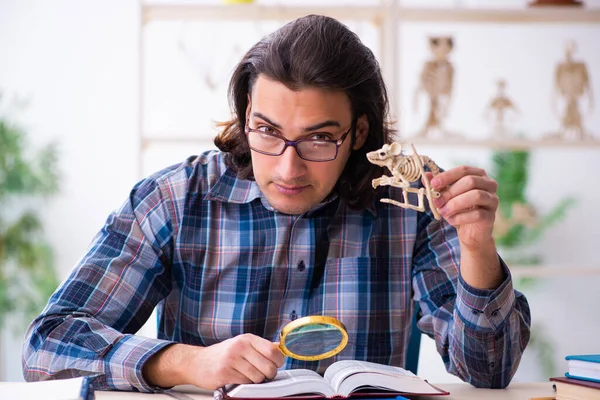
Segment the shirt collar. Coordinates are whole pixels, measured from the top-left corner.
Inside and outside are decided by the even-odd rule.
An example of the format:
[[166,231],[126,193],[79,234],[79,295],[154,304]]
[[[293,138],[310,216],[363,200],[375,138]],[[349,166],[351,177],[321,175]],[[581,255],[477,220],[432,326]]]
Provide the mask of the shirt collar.
[[[238,178],[235,172],[228,168],[224,174],[219,177],[219,178],[204,197],[204,200],[217,201],[228,203],[240,204],[249,203],[259,198],[265,208],[273,212],[277,212],[260,190],[255,180],[243,179]],[[338,199],[338,195],[334,193],[327,197],[327,198],[307,212],[303,215],[309,216]],[[373,207],[369,207],[369,210],[374,213]]]
[[238,178],[236,173],[229,168],[227,168],[225,172],[219,178],[204,197],[204,200],[212,200],[238,204],[249,203],[262,196],[262,194],[256,182],[252,180]]

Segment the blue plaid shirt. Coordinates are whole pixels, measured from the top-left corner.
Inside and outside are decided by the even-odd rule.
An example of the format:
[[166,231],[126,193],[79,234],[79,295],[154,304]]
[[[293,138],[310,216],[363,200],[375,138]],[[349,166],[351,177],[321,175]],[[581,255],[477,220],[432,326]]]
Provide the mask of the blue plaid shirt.
[[[299,316],[326,315],[340,319],[349,331],[349,345],[336,357],[315,363],[287,359],[284,368],[310,368],[320,372],[339,359],[357,359],[404,366],[415,300],[420,306],[419,328],[434,339],[448,371],[479,387],[499,387],[506,386],[515,372],[529,336],[530,312],[525,297],[513,289],[508,269],[503,265],[507,279],[494,291],[478,290],[468,286],[459,275],[459,247],[456,230],[445,221],[436,221],[429,212],[421,213],[376,202],[369,209],[353,210],[334,196],[302,216],[283,215],[271,208],[254,181],[240,180],[225,165],[220,152],[209,152],[164,170],[138,183],[122,207],[110,215],[89,249],[28,329],[23,351],[24,376],[29,381],[91,374],[95,388],[148,391],[155,390],[142,378],[142,365],[157,352],[174,341],[206,347],[243,333],[252,333],[276,342],[283,326]],[[148,338],[135,335],[158,305],[158,338]],[[398,189],[390,188],[385,197],[399,197]]]

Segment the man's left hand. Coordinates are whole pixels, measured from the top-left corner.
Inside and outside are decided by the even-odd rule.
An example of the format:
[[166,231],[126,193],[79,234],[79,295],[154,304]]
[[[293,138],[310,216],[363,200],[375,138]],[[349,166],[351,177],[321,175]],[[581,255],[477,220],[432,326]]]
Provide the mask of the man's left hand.
[[431,179],[432,188],[440,192],[441,196],[434,200],[434,204],[439,210],[443,218],[456,228],[461,246],[475,250],[481,245],[490,243],[493,239],[492,235],[495,216],[499,201],[496,193],[497,189],[497,182],[489,177],[483,169],[469,166],[460,166],[441,173]]

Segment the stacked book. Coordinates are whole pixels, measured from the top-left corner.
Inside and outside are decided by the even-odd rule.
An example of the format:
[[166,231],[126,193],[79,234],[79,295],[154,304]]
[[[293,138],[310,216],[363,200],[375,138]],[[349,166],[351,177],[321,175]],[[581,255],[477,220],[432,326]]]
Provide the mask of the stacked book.
[[600,354],[595,355],[575,355],[567,356],[568,366],[568,371],[564,377],[558,377],[550,378],[554,383],[556,390],[556,400],[600,400]]

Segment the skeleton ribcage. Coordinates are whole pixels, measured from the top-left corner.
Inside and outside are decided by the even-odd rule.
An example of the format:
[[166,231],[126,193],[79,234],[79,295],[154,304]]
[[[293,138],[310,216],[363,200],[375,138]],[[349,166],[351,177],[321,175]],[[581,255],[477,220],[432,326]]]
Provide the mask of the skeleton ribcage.
[[404,162],[397,171],[399,174],[403,175],[406,180],[410,182],[414,182],[418,180],[421,176],[421,171],[419,166],[415,157],[410,157],[405,160],[405,164]]
[[448,62],[440,61],[438,62],[429,62],[426,64],[421,76],[423,86],[426,92],[431,96],[449,95],[452,87],[452,65]]

